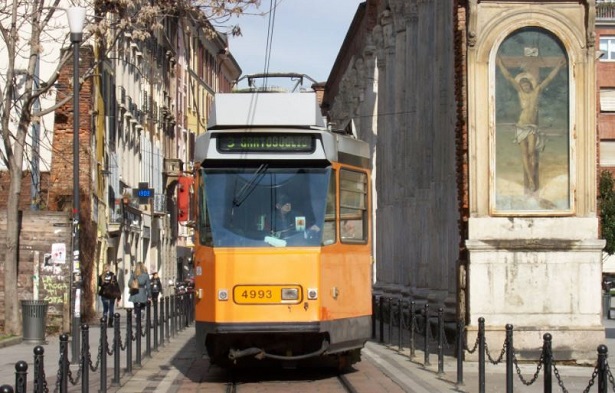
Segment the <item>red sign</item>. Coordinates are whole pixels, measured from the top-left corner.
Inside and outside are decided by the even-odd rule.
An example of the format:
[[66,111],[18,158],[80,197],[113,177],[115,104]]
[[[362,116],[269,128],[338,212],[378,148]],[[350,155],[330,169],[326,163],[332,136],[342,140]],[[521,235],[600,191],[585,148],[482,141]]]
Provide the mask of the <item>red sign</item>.
[[193,178],[188,176],[182,176],[179,178],[178,191],[177,189],[178,199],[178,222],[185,222],[189,220],[190,216],[190,192],[193,182]]

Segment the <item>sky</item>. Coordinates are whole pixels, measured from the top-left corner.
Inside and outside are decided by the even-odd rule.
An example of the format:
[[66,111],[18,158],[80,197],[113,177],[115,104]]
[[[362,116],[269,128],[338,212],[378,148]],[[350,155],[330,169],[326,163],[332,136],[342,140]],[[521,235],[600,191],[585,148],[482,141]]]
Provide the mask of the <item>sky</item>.
[[[266,13],[270,8],[272,3],[277,3],[271,43],[271,52],[269,60],[269,72],[290,72],[306,74],[318,82],[326,81],[358,7],[365,0],[261,0],[261,5],[257,12]],[[242,36],[229,38],[229,49],[242,69],[242,75],[264,72],[266,61],[267,35],[269,22],[269,14],[261,15],[245,14],[231,21],[241,26]],[[271,85],[282,85],[281,81],[271,81]],[[240,83],[239,87],[247,87],[246,83]],[[306,88],[312,83],[308,82]]]

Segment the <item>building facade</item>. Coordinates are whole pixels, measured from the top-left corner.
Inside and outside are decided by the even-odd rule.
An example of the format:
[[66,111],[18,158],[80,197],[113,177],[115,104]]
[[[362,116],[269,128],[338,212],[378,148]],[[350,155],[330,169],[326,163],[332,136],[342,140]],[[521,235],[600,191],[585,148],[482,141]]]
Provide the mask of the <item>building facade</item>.
[[[229,92],[233,81],[239,77],[241,71],[228,49],[225,35],[215,31],[210,23],[200,15],[171,16],[164,17],[163,27],[146,37],[126,31],[110,31],[104,36],[94,37],[82,46],[80,60],[81,76],[89,70],[94,76],[84,81],[80,93],[80,151],[81,227],[84,279],[86,317],[94,314],[99,306],[96,297],[96,277],[107,263],[112,263],[124,288],[121,306],[132,307],[128,299],[128,279],[136,264],[142,262],[150,273],[157,271],[163,282],[163,293],[171,293],[176,282],[189,279],[191,275],[192,230],[191,226],[190,185],[195,136],[205,131],[208,106],[217,91]],[[52,187],[53,200],[58,202],[51,209],[62,210],[72,203],[72,188],[67,185],[72,179],[64,175],[73,168],[67,152],[52,158],[51,178],[57,180]],[[56,152],[63,146],[72,146],[71,106],[63,116],[61,111],[56,114]],[[112,10],[99,10],[99,16],[109,19],[111,27],[118,16]],[[73,69],[62,69],[62,78],[70,79]],[[187,195],[182,211],[179,206],[180,195]],[[59,86],[67,94],[71,93],[69,83]]]
[[[599,137],[599,162],[601,170],[607,170],[614,174],[615,170],[615,3],[609,0],[597,0],[596,5],[596,56],[597,60],[596,69],[597,94],[596,99],[597,123],[597,130]],[[603,273],[608,274],[615,274],[615,257],[604,255]]]

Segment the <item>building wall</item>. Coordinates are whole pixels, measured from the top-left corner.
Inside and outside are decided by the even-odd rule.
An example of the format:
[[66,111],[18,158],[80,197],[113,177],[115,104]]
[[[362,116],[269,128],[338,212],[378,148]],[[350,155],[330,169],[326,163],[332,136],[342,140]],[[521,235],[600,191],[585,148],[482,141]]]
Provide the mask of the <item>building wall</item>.
[[[615,90],[615,58],[607,53],[601,53],[600,42],[601,38],[615,38],[615,4],[610,4],[596,4],[603,9],[597,9],[596,30],[596,47],[597,51],[596,74],[596,81],[597,85],[596,96],[597,130],[599,137],[599,162],[600,170],[608,170],[615,175],[615,111],[611,108],[603,108],[601,104],[601,89],[611,89]],[[615,273],[615,256],[610,256],[604,255],[603,273]]]
[[[43,300],[48,302],[46,326],[47,333],[68,332],[70,320],[69,311],[70,281],[70,258],[67,254],[61,255],[51,253],[61,248],[54,249],[53,245],[63,245],[65,250],[70,250],[71,235],[70,222],[71,218],[67,212],[45,212],[24,210],[21,216],[21,234],[19,246],[18,276],[16,285],[19,300]],[[0,212],[0,233],[6,233],[6,212]],[[0,302],[0,325],[4,325],[4,302]],[[0,296],[4,297],[4,280],[0,280]],[[4,261],[4,247],[0,247],[0,257]],[[0,276],[4,275],[4,263],[0,267]]]
[[328,81],[325,102],[330,111],[330,120],[336,125],[354,124],[357,137],[371,142],[374,171],[374,189],[376,270],[374,289],[379,293],[410,297],[416,300],[428,299],[438,305],[447,307],[448,314],[455,316],[457,295],[456,274],[459,257],[459,206],[457,201],[455,128],[456,118],[454,71],[455,66],[453,28],[454,13],[453,2],[437,2],[369,1],[358,12]]

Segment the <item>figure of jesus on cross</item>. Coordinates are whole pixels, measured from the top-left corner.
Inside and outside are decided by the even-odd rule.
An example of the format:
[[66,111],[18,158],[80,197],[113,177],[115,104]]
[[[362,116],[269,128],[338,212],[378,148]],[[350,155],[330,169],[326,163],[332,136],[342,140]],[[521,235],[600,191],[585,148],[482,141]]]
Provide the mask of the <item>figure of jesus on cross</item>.
[[[538,169],[538,154],[544,147],[544,141],[540,132],[538,122],[539,104],[542,92],[555,77],[566,63],[565,57],[550,58],[538,57],[537,48],[526,48],[524,57],[518,58],[507,58],[497,57],[496,63],[502,74],[511,84],[517,92],[520,106],[520,112],[516,126],[515,141],[521,148],[524,177],[524,184],[526,193],[535,193],[539,188]],[[538,80],[540,67],[544,67],[550,63],[551,72],[541,81]],[[514,78],[506,66],[523,69]]]

